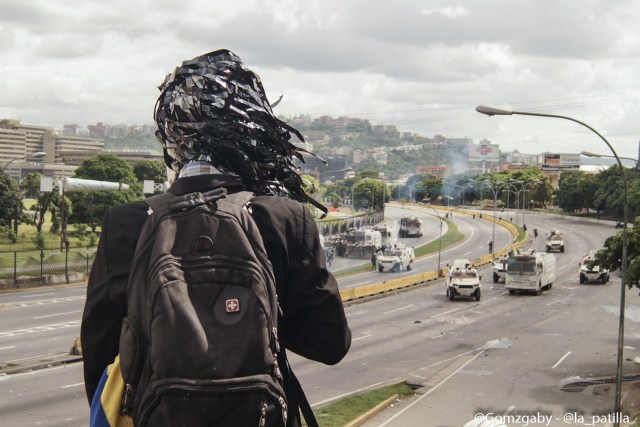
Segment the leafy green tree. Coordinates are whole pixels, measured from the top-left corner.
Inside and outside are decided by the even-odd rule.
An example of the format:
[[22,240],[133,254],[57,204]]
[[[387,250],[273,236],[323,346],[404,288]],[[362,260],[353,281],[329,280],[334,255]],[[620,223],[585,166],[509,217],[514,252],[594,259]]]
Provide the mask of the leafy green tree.
[[8,174],[0,173],[0,224],[4,229],[10,241],[14,244],[17,240],[18,232],[18,225],[22,218],[22,214],[24,207],[19,192],[19,188],[16,181],[11,178]]
[[155,183],[160,183],[165,182],[167,178],[166,173],[166,167],[164,162],[160,160],[141,160],[143,161],[138,161],[133,164],[133,172],[138,181],[151,180]]
[[24,177],[20,183],[19,187],[25,196],[29,198],[37,198],[40,194],[40,183],[42,176],[42,174],[35,172],[29,174]]
[[532,204],[534,206],[528,206],[529,208],[533,207],[537,207],[546,208],[548,203],[550,203],[554,194],[554,189],[553,185],[550,180],[546,177],[542,177],[541,182],[532,184],[527,192],[527,205]]
[[143,198],[141,186],[128,163],[112,154],[100,154],[84,161],[81,166],[76,169],[75,174],[76,178],[123,183],[130,186],[130,190],[116,191],[105,191],[71,192],[67,193],[72,203],[73,211],[67,216],[69,223],[85,223],[95,232],[108,208],[112,206],[135,200],[139,200]]
[[46,248],[45,245],[46,242],[44,238],[40,232],[37,233],[37,234],[32,240],[34,244],[38,249],[43,250]]
[[420,186],[425,192],[421,194],[418,192],[416,192],[416,196],[422,195],[421,199],[415,198],[418,200],[428,199],[431,204],[436,203],[439,197],[443,195],[444,182],[442,178],[431,176],[425,176],[420,182]]
[[[600,172],[597,176],[599,188],[594,199],[595,203],[598,207],[602,207],[604,211],[619,218],[623,218],[624,206],[624,182],[623,177],[618,166],[614,166]],[[636,174],[631,174],[629,169],[626,169],[629,186],[630,190],[633,186],[634,182],[637,178]],[[638,210],[630,210],[630,218],[633,218],[638,212]],[[630,198],[629,206],[636,206]]]
[[[627,229],[627,259],[626,284],[630,287],[640,287],[640,217],[635,218],[634,226]],[[595,262],[599,265],[608,268],[612,271],[621,270],[622,264],[623,232],[621,231],[607,238],[604,243],[603,248],[596,252]]]
[[370,209],[376,212],[382,210],[384,201],[389,199],[388,189],[384,182],[378,179],[368,178],[364,178],[354,185],[354,202],[355,208],[363,208]]
[[39,234],[42,230],[42,227],[45,221],[45,216],[48,211],[51,215],[52,219],[55,218],[54,212],[56,212],[55,208],[60,205],[61,196],[57,189],[52,190],[54,191],[40,193],[36,198],[36,202],[30,208],[34,213],[33,222]]
[[331,201],[331,204],[333,208],[337,208],[340,206],[341,196],[337,193],[334,192],[329,194],[329,197]]
[[357,174],[359,179],[365,179],[367,178],[378,179],[380,175],[379,171],[372,169],[365,169],[363,170]]
[[338,181],[324,187],[323,194],[331,199],[332,206],[336,208],[340,206],[340,201],[343,199],[350,199],[351,195],[351,189],[345,185],[344,181]]
[[560,176],[558,187],[557,202],[559,207],[566,212],[573,213],[580,210],[585,207],[585,196],[582,192],[580,186],[580,181],[584,179],[585,172],[579,171],[565,171]]

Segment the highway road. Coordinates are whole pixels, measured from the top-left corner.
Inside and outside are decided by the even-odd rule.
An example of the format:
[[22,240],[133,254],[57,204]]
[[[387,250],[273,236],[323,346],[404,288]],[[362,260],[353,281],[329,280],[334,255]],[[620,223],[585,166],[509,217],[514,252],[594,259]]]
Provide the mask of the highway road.
[[[567,251],[558,255],[559,278],[552,289],[539,296],[508,295],[503,286],[492,284],[490,267],[483,268],[483,299],[479,302],[468,300],[447,301],[442,281],[369,301],[350,304],[346,311],[353,331],[353,349],[339,365],[328,367],[291,355],[292,364],[313,404],[320,404],[350,393],[392,380],[406,380],[431,386],[429,395],[393,420],[388,414],[373,424],[411,425],[412,411],[418,411],[421,420],[430,419],[429,425],[462,426],[481,408],[504,411],[543,409],[559,414],[567,408],[607,409],[614,402],[611,394],[598,395],[558,391],[560,382],[576,377],[589,378],[612,375],[615,368],[618,279],[615,274],[607,285],[579,285],[577,264],[580,257],[590,249],[600,247],[605,237],[616,231],[612,226],[527,214],[528,229],[538,228],[541,234],[534,246],[544,248],[541,237],[556,227],[566,234]],[[85,286],[0,294],[0,360],[5,361],[53,352],[66,352],[78,334]],[[81,363],[27,373],[0,377],[0,424],[4,426],[44,425],[51,426],[87,426],[88,411],[83,389]],[[454,213],[454,219],[466,237],[464,242],[442,252],[442,265],[456,257],[472,258],[486,254],[492,223]],[[340,286],[377,281],[386,273],[370,272],[339,280]],[[627,346],[637,347],[637,316],[629,316]],[[434,270],[437,254],[416,263],[416,270]],[[511,238],[501,227],[496,227],[496,248],[505,245]],[[627,313],[640,312],[635,304],[636,292],[630,291]],[[404,216],[403,208],[388,208],[389,219]],[[632,363],[626,361],[625,372],[633,370]],[[431,217],[430,228],[440,227]]]

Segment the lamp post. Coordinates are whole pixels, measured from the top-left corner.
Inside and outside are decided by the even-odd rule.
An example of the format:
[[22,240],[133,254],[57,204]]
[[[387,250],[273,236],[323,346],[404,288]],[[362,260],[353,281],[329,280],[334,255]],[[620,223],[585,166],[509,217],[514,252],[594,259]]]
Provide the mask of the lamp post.
[[40,158],[44,157],[47,154],[44,152],[38,151],[40,152],[35,152],[31,154],[26,156],[13,159],[8,162],[4,165],[0,171],[0,172],[4,173],[5,169],[12,163],[16,161]]
[[[520,195],[522,191],[522,187],[518,190],[513,189],[508,187],[507,191],[508,195],[511,193],[513,193],[515,197],[516,201],[516,205],[515,210],[516,208],[515,215],[516,220],[515,223],[517,229],[518,223],[518,218],[519,214],[518,210],[520,209]],[[510,217],[510,221],[514,218]]]
[[525,222],[526,202],[526,197],[527,187],[531,185],[538,184],[539,184],[543,181],[539,179],[535,181],[525,182],[522,187],[524,190],[523,194],[522,215],[522,221],[523,227],[524,229]]
[[[586,157],[603,158],[615,158],[615,156],[610,155],[606,155],[585,151],[583,151],[579,154],[586,156]],[[640,161],[639,160],[628,157],[619,156],[620,159],[629,160],[635,163],[635,169],[638,170],[638,165]]]
[[[437,276],[439,279],[440,277],[440,271],[441,257],[442,235],[442,231],[444,219],[435,208],[434,208],[430,205],[425,206],[433,210],[435,214],[438,218],[440,223],[439,240],[438,255],[438,261],[436,270]],[[460,208],[458,207],[451,210],[448,210],[448,212],[453,212]]]
[[556,118],[567,120],[577,123],[587,128],[593,132],[608,146],[616,160],[620,168],[623,179],[624,187],[623,212],[622,247],[620,300],[618,330],[616,381],[615,400],[614,406],[615,420],[614,426],[620,427],[618,418],[620,414],[621,402],[622,367],[623,357],[624,331],[625,300],[626,292],[627,249],[628,243],[627,233],[628,213],[628,183],[625,169],[620,159],[615,150],[605,137],[601,135],[598,131],[585,123],[573,118],[566,116],[552,114],[515,111],[508,109],[483,105],[477,105],[476,111],[490,116],[497,115],[521,115]]
[[484,185],[488,186],[492,191],[494,195],[493,223],[492,229],[492,233],[491,242],[492,242],[491,249],[492,256],[494,255],[495,251],[494,252],[495,244],[495,232],[496,216],[497,198],[498,194],[503,188],[507,188],[511,184],[506,181],[500,183],[496,183],[495,188],[490,181],[486,180],[480,182]]
[[454,188],[458,188],[460,189],[459,194],[459,198],[457,199],[461,200],[461,204],[464,205],[464,191],[467,187],[463,185],[455,184],[453,186]]

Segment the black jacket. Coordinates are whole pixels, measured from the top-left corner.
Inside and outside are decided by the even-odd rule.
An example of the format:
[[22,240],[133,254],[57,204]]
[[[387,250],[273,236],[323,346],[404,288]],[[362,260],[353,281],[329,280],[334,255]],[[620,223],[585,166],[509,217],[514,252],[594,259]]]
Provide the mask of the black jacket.
[[[283,314],[280,326],[281,340],[287,349],[309,359],[328,364],[338,363],[350,348],[351,336],[335,278],[327,269],[314,218],[305,206],[295,201],[273,196],[258,196],[251,201],[252,214],[261,232],[268,255],[273,265],[278,295]],[[90,403],[104,369],[118,353],[121,323],[127,312],[127,281],[139,232],[147,215],[148,204],[140,201],[114,206],[105,215],[95,260],[90,273],[81,329],[86,394]],[[168,191],[176,194],[203,191],[222,186],[232,192],[242,190],[237,181],[225,175],[203,175],[178,179]],[[285,389],[291,410],[296,407],[289,377],[285,379]],[[290,418],[290,426],[299,425]]]

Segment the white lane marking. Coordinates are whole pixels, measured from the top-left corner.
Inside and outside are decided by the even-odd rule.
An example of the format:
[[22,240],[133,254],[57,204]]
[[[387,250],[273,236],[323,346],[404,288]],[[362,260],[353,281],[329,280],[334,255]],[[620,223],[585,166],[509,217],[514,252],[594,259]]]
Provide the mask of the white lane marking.
[[80,382],[80,383],[66,385],[61,387],[62,389],[74,387],[80,386],[84,385],[84,382]]
[[555,365],[552,366],[552,369],[554,369],[564,361],[564,359],[568,357],[572,352],[570,351],[568,351],[563,357],[558,360]]
[[4,347],[0,347],[0,350],[11,349],[16,347],[14,346],[8,346]]
[[361,339],[367,338],[372,336],[372,334],[367,334],[369,335],[364,335],[356,338],[352,338],[352,342]]
[[74,311],[67,312],[61,313],[59,313],[48,315],[34,317],[33,319],[40,319],[44,318],[57,316],[71,314],[81,312],[81,310],[76,310]]
[[398,308],[388,311],[387,311],[382,314],[387,314],[406,309],[411,307],[415,304],[411,304],[406,306]]
[[366,282],[361,282],[357,283],[347,286],[345,286],[345,288],[349,288],[358,286],[372,283],[368,281],[364,281]]
[[34,294],[22,296],[22,298],[28,298],[44,296],[54,295],[55,293],[51,292],[53,293],[48,293]]
[[40,326],[31,328],[15,330],[12,331],[0,332],[0,338],[12,337],[17,336],[49,331],[68,328],[80,326],[81,320],[75,320],[77,321],[72,321],[54,324]]
[[436,314],[431,316],[431,318],[435,318],[458,310],[458,308],[456,308],[440,313]]
[[81,300],[86,299],[86,296],[73,296],[71,297],[55,298],[42,300],[38,300],[19,302],[9,302],[4,304],[4,309],[11,309],[29,307],[52,303],[67,302]]
[[399,417],[405,412],[406,412],[412,407],[419,403],[442,385],[452,377],[476,359],[479,355],[483,354],[483,351],[479,351],[478,353],[449,375],[431,388],[410,404],[390,418],[379,427],[387,426],[391,422]]

